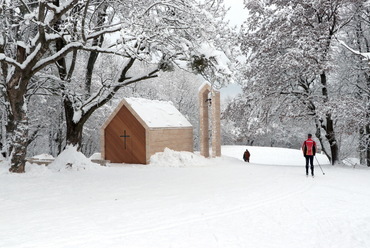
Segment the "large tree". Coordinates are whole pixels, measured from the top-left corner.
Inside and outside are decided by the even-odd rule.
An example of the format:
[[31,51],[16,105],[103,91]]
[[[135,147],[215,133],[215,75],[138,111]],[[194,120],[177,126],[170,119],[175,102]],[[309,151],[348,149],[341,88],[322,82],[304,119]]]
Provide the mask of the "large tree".
[[24,172],[26,150],[28,145],[29,135],[27,108],[28,108],[26,96],[29,84],[35,74],[62,57],[66,56],[69,52],[83,47],[84,45],[78,42],[72,42],[61,51],[55,52],[52,45],[55,41],[59,39],[60,35],[52,29],[56,22],[68,15],[77,4],[78,0],[68,2],[64,5],[59,7],[55,6],[52,1],[29,2],[23,1],[3,1],[0,10],[0,48],[1,82],[3,98],[5,99],[7,112],[7,122],[6,126],[7,136],[8,151],[11,155],[11,172]]
[[[10,172],[24,172],[25,159],[29,137],[28,116],[26,95],[31,81],[37,73],[41,73],[55,63],[58,72],[47,70],[48,77],[53,78],[63,99],[67,124],[67,144],[80,145],[83,125],[95,110],[111,99],[120,88],[142,80],[154,77],[158,71],[170,69],[173,64],[182,61],[192,61],[192,58],[202,56],[212,65],[216,65],[215,70],[219,76],[226,72],[215,52],[203,54],[201,47],[222,46],[225,39],[224,34],[214,35],[217,31],[226,28],[222,21],[224,12],[220,1],[173,0],[159,1],[150,0],[128,1],[66,0],[28,1],[3,1],[0,10],[0,41],[1,91],[6,103],[8,117],[6,126],[11,165]],[[93,86],[94,65],[101,53],[114,55],[121,58],[121,65],[114,78],[104,78]],[[145,73],[138,75],[130,71],[136,61],[147,61],[158,65]],[[87,57],[83,85],[79,84],[80,77],[75,75],[76,63],[84,52]],[[118,33],[119,38],[108,44],[103,43],[107,34]],[[113,39],[118,36],[109,36]]]

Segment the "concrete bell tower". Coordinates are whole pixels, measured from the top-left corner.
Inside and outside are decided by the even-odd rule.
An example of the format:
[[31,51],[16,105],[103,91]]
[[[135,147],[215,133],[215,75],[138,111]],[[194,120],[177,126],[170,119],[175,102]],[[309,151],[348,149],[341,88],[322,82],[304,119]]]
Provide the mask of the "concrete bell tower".
[[[205,83],[200,87],[199,92],[199,108],[200,118],[200,154],[205,157],[209,157],[209,141],[210,137],[209,132],[210,117],[211,117],[211,124],[212,130],[211,134],[212,138],[211,145],[212,143],[212,157],[217,157],[221,156],[221,139],[220,116],[220,92],[213,89],[209,83]],[[211,107],[211,111],[209,111],[209,107]],[[211,116],[209,116],[210,112]]]

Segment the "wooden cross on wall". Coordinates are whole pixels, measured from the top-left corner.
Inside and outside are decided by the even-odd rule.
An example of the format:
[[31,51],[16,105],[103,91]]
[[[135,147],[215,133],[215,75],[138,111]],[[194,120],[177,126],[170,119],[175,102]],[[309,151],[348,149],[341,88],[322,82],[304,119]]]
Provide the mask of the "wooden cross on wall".
[[124,138],[124,149],[128,148],[126,146],[126,138],[129,138],[130,136],[126,134],[126,130],[124,130],[124,135],[119,136]]

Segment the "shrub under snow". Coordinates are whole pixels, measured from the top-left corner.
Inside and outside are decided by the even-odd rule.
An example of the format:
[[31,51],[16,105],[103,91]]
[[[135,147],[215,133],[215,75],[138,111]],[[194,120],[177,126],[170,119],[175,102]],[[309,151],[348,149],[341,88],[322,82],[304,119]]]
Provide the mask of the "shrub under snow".
[[101,166],[93,162],[83,154],[81,152],[77,151],[77,148],[73,146],[68,146],[48,167],[53,170],[58,171],[72,170],[77,171],[89,169],[93,168],[97,168],[101,167]]
[[180,151],[182,152],[175,151],[168,148],[165,148],[164,152],[160,152],[153,155],[150,159],[150,165],[166,167],[183,167],[200,166],[204,166],[208,164],[209,164],[209,159],[204,158],[203,156],[188,152]]

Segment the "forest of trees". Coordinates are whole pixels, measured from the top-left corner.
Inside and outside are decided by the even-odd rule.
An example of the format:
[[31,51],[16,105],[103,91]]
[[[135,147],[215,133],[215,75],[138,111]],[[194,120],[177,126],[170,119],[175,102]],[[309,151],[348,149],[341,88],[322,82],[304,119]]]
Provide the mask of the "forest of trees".
[[366,56],[369,50],[370,1],[340,0],[295,0],[285,1],[281,0],[261,1],[248,0],[244,3],[249,11],[249,15],[240,32],[239,39],[246,61],[239,68],[239,76],[243,86],[243,94],[231,102],[223,114],[224,118],[234,123],[239,128],[237,136],[242,142],[258,145],[268,145],[298,148],[308,132],[312,132],[319,141],[321,151],[326,154],[333,165],[350,156],[361,157],[361,163],[370,166],[370,73],[369,60]]
[[312,132],[319,142],[320,150],[327,155],[333,165],[348,157],[359,157],[362,164],[370,165],[370,55],[370,0],[244,0],[245,7],[250,12],[240,30],[230,27],[225,17],[227,10],[222,0],[124,0],[53,0],[39,1],[17,0],[12,1],[0,0],[0,142],[10,164],[10,172],[24,172],[26,157],[46,152],[56,157],[67,145],[75,145],[87,156],[99,151],[100,127],[122,97],[140,97],[172,101],[194,126],[195,142],[198,138],[198,122],[197,89],[206,80],[218,88],[232,81],[242,85],[242,93],[224,103],[222,118],[223,144],[278,146],[298,149],[308,132]]

